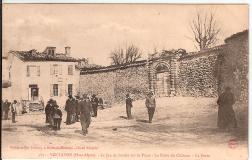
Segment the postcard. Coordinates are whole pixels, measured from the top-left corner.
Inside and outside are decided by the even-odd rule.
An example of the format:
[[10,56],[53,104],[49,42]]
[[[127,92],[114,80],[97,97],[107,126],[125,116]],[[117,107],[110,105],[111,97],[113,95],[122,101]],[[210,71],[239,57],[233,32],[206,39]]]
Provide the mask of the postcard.
[[3,10],[2,21],[3,28],[2,69],[2,129],[1,146],[3,159],[10,159],[14,158],[23,159],[69,159],[112,160],[248,160],[248,67],[249,45],[248,4],[242,4],[122,4],[63,4],[45,3],[10,4],[5,3],[1,6]]

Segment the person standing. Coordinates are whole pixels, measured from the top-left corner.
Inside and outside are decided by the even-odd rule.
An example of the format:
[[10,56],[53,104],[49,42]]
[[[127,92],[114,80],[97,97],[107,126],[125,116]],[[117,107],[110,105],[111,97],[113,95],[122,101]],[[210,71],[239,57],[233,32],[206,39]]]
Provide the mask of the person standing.
[[75,101],[76,115],[76,122],[79,122],[80,111],[79,102],[79,98],[80,100],[79,96],[75,96]]
[[129,94],[126,94],[126,109],[127,119],[132,119],[131,110],[132,106],[133,107],[132,103],[132,99],[131,99]]
[[59,105],[58,107],[56,100],[53,106],[53,111],[52,115],[54,122],[54,129],[56,130],[60,130],[60,128],[62,117],[62,112],[59,108]]
[[69,97],[66,102],[65,107],[65,111],[67,112],[66,123],[68,125],[72,124],[71,123],[72,113],[74,106],[74,100],[72,96],[72,95],[67,96]]
[[88,133],[88,128],[91,122],[91,109],[92,111],[91,105],[92,105],[89,99],[86,94],[84,94],[79,103],[80,107],[80,120],[82,128],[82,134],[85,135]]
[[148,94],[146,98],[145,104],[147,108],[148,112],[149,119],[149,123],[152,123],[153,116],[155,111],[156,105],[155,97],[154,96],[152,92],[148,93]]
[[98,103],[98,99],[95,94],[93,94],[91,99],[92,107],[94,114],[94,115],[92,116],[97,117]]
[[49,99],[49,102],[48,100],[47,104],[45,108],[46,120],[47,121],[44,123],[49,123],[50,122],[50,118],[49,120],[50,116],[51,109],[53,106],[53,99]]
[[11,106],[12,118],[12,123],[16,123],[15,118],[15,117],[17,113],[17,102],[15,99]]
[[104,106],[102,97],[100,97],[98,101],[99,101],[99,106],[101,106],[101,109],[105,109]]
[[230,87],[226,87],[224,92],[220,95],[217,101],[218,106],[219,104],[218,113],[217,126],[220,128],[224,129],[229,128],[236,128],[237,126],[237,121],[235,115],[235,111],[234,113],[233,107],[232,107],[235,102],[235,99]]
[[8,118],[8,116],[11,104],[12,103],[8,102],[7,98],[3,104],[4,114],[4,119],[7,120]]

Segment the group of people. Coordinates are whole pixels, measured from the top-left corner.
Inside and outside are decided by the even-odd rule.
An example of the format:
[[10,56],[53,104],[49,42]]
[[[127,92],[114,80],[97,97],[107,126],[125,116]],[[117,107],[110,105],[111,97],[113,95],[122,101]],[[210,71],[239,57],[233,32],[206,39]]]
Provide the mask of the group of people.
[[[91,116],[96,117],[97,117],[97,112],[99,104],[103,108],[102,101],[98,99],[94,93],[91,98],[86,94],[85,94],[80,97],[75,95],[75,99],[72,95],[69,95],[64,108],[67,114],[66,115],[66,125],[70,125],[76,122],[81,122],[82,130],[83,135],[86,135],[88,132],[88,128],[91,122]],[[55,100],[50,99],[47,104],[46,109],[45,107],[46,119],[46,123],[48,123],[56,130],[60,130],[60,128],[62,117],[62,113],[57,104]]]
[[[235,115],[235,113],[233,107],[234,102],[235,104],[235,99],[230,87],[226,87],[224,92],[218,97],[217,103],[219,106],[218,111],[217,126],[222,129],[237,128],[237,121]],[[156,106],[156,103],[154,95],[152,92],[149,92],[146,97],[145,103],[148,113],[149,119],[149,123],[152,123],[152,121]],[[131,110],[132,106],[133,108],[132,99],[129,94],[126,94],[126,109],[127,119],[132,119]]]
[[[156,106],[156,102],[153,92],[149,92],[146,97],[145,104],[146,107],[148,112],[149,122],[150,123],[152,123],[152,121],[154,114]],[[133,106],[132,101],[133,101],[131,97],[130,98],[130,94],[126,94],[126,109],[127,119],[132,119],[131,109]]]
[[12,123],[16,123],[17,107],[17,102],[15,99],[12,103],[10,102],[6,99],[3,103],[3,101],[1,102],[2,110],[2,115],[4,116],[3,118],[4,120],[8,120],[9,118],[9,111],[11,111],[12,119]]
[[[79,104],[82,98],[84,97],[75,96],[75,98],[71,95],[69,95],[68,99],[67,99],[65,107],[65,111],[67,112],[66,124],[69,125],[79,121],[80,117],[81,109]],[[99,106],[101,106],[102,109],[104,109],[103,106],[103,102],[102,98],[100,98],[98,99],[94,93],[91,97],[88,97],[88,95],[85,95],[85,98],[89,99],[89,100],[91,104],[91,114],[93,117],[97,117],[98,107]]]
[[59,106],[58,106],[56,101],[52,99],[50,99],[47,104],[45,108],[46,118],[46,123],[50,123],[48,124],[55,130],[60,130],[61,123],[62,119],[62,112],[59,108]]

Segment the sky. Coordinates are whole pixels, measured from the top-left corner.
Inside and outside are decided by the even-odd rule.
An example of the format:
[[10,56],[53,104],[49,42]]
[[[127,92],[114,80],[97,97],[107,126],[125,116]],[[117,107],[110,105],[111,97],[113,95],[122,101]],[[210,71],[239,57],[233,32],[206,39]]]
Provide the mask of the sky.
[[189,52],[196,50],[195,43],[189,38],[193,36],[189,26],[190,20],[195,16],[196,10],[205,13],[214,12],[218,24],[221,29],[218,44],[224,44],[224,39],[235,33],[248,29],[248,5],[183,5],[153,4],[3,4],[3,55],[7,54],[9,50],[28,50],[35,49],[41,52],[48,46],[55,46],[57,52],[64,52],[64,46],[71,46],[71,56],[78,58],[89,58],[90,62],[101,65],[110,65],[111,61],[109,57],[112,50],[119,47],[124,47],[128,44],[133,44],[139,47],[143,54],[143,59],[156,49],[157,51],[182,48]]

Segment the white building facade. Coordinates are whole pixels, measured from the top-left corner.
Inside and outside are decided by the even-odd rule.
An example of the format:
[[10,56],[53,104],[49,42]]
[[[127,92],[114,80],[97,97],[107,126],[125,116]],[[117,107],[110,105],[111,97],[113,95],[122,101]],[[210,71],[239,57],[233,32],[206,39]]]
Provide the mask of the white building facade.
[[66,54],[56,54],[56,47],[48,47],[45,51],[41,53],[36,52],[35,50],[27,51],[10,51],[8,58],[9,66],[9,80],[11,83],[11,87],[3,89],[3,98],[7,98],[13,101],[14,99],[20,101],[27,101],[31,102],[36,101],[41,101],[45,103],[51,98],[57,101],[57,102],[62,108],[69,94],[70,95],[74,95],[78,94],[79,82],[79,77],[80,73],[78,68],[76,68],[77,60],[69,56],[70,47],[66,47]]

